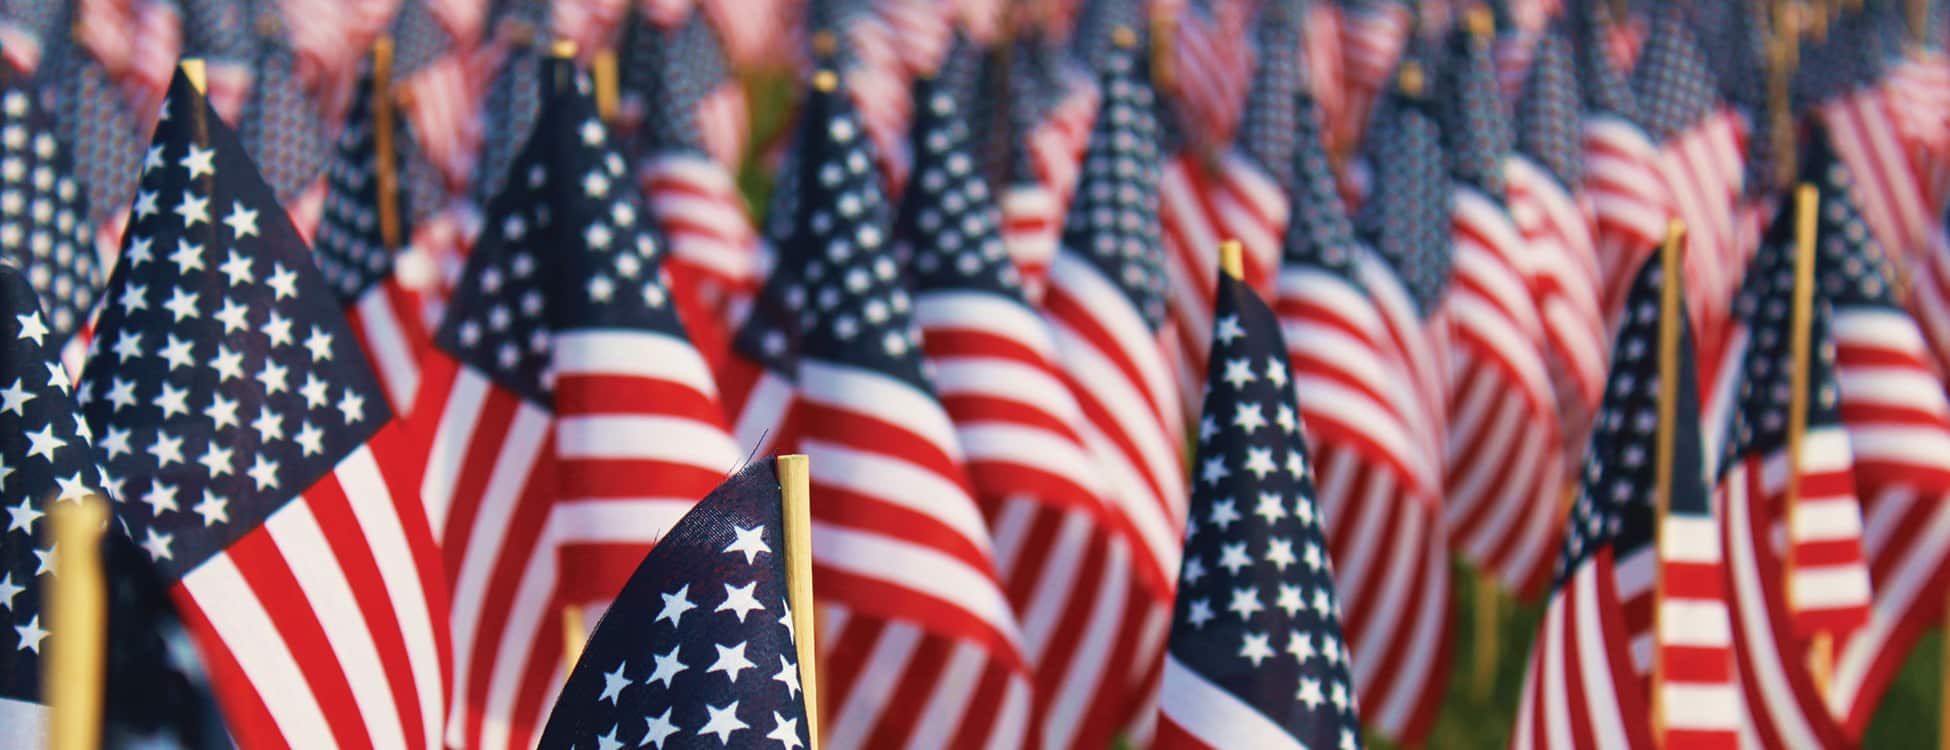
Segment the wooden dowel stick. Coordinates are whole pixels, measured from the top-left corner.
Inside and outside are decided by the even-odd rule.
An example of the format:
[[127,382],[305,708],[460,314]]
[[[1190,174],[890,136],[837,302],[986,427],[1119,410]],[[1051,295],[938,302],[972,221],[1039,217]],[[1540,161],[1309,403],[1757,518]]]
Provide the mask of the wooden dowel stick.
[[619,91],[617,54],[615,50],[606,48],[598,51],[591,62],[591,73],[598,116],[605,124],[613,127],[616,123],[618,113]]
[[200,93],[207,94],[207,77],[205,61],[199,57],[183,58],[179,63],[180,68],[194,88]]
[[572,603],[563,606],[561,610],[564,643],[563,662],[563,673],[565,680],[573,670],[585,647],[588,633],[584,616],[580,606]]
[[1659,342],[1659,389],[1654,498],[1655,506],[1654,528],[1655,550],[1654,575],[1654,645],[1651,688],[1653,739],[1656,746],[1664,746],[1665,708],[1662,691],[1665,668],[1662,642],[1659,637],[1663,610],[1663,568],[1665,536],[1663,532],[1671,500],[1671,489],[1674,478],[1674,442],[1679,374],[1681,308],[1680,295],[1686,226],[1675,218],[1669,222],[1666,237],[1661,249],[1661,312]]
[[803,699],[806,713],[809,750],[817,750],[820,745],[818,693],[815,609],[812,575],[809,499],[809,458],[802,454],[778,456],[776,463],[783,505],[785,556],[789,604],[791,608]]
[[396,115],[391,88],[391,78],[393,58],[393,42],[390,36],[382,35],[374,41],[372,53],[372,95],[377,207],[382,243],[387,251],[399,250],[402,244],[398,194],[398,180],[394,136]]
[[1243,246],[1237,239],[1225,239],[1219,245],[1221,271],[1235,280],[1243,281]]
[[[1813,310],[1813,280],[1819,200],[1819,194],[1815,186],[1804,183],[1797,188],[1795,196],[1796,232],[1795,280],[1792,297],[1791,342],[1792,364],[1788,433],[1788,472],[1785,495],[1788,536],[1785,573],[1790,613],[1796,611],[1792,594],[1795,565],[1795,548],[1800,509],[1802,454],[1808,417],[1808,393],[1812,343],[1810,339]],[[1832,669],[1832,633],[1820,631],[1813,636],[1808,659],[1810,671],[1818,690],[1826,697]]]
[[46,630],[58,632],[44,643],[47,656],[42,673],[42,689],[51,709],[47,747],[51,750],[92,750],[100,746],[104,698],[106,631],[106,582],[100,554],[100,541],[109,516],[102,498],[91,496],[79,502],[56,502],[49,513],[58,575],[53,577],[48,588]]

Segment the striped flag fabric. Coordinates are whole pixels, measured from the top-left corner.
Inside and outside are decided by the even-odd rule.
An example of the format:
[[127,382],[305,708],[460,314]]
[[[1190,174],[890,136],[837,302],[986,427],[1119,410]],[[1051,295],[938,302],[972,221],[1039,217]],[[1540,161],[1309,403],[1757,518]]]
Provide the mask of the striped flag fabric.
[[[1532,646],[1511,746],[1515,748],[1630,747],[1736,747],[1740,704],[1735,684],[1720,560],[1720,541],[1710,501],[1689,321],[1666,321],[1661,300],[1669,280],[1655,255],[1636,273],[1613,349],[1616,365],[1608,377],[1600,418],[1589,442],[1554,581],[1536,643]],[[1661,426],[1663,371],[1668,366],[1676,376],[1669,424]],[[1663,363],[1661,327],[1676,325],[1675,363]],[[1659,477],[1658,455],[1670,449],[1670,477]],[[1663,494],[1667,506],[1662,514],[1657,507]]]
[[[179,71],[145,163],[122,257],[108,284],[93,353],[76,393],[102,461],[108,494],[124,499],[117,514],[156,565],[207,664],[232,736],[241,745],[330,743],[421,748],[439,747],[447,684],[446,590],[425,516],[409,485],[418,470],[382,390],[298,235],[232,131]],[[53,451],[67,440],[56,435],[44,442]]]
[[[1082,165],[1082,176],[1066,218],[1061,246],[1051,268],[1044,312],[1055,341],[1059,371],[1083,410],[1081,437],[1104,471],[1115,526],[1131,549],[1136,577],[1146,585],[1133,654],[1161,655],[1168,626],[1171,583],[1176,578],[1188,492],[1184,470],[1183,408],[1169,358],[1176,345],[1165,311],[1163,252],[1156,229],[1160,149],[1155,97],[1131,34],[1119,34],[1107,54],[1099,87],[1104,96]],[[1145,655],[1127,665],[1128,704],[1147,716],[1161,661]]]
[[[1941,605],[1950,581],[1950,466],[1950,407],[1941,388],[1942,373],[1931,366],[1921,330],[1896,301],[1890,268],[1896,257],[1861,228],[1865,216],[1854,209],[1871,195],[1836,151],[1834,157],[1807,159],[1804,167],[1823,192],[1816,291],[1832,307],[1841,414],[1853,459],[1855,491],[1861,502],[1863,548],[1874,587],[1866,622],[1837,644],[1836,662],[1827,700],[1828,711],[1842,722],[1850,738],[1860,739],[1873,712],[1924,629],[1940,621]],[[1812,142],[1823,143],[1816,129]]]
[[1533,41],[1531,66],[1513,120],[1516,151],[1505,165],[1511,215],[1528,247],[1532,269],[1530,281],[1544,335],[1544,353],[1559,410],[1559,434],[1571,456],[1580,448],[1601,397],[1608,363],[1606,340],[1609,333],[1601,305],[1601,270],[1591,224],[1591,201],[1583,190],[1586,163],[1582,145],[1583,108],[1569,40],[1559,31],[1550,29]]
[[813,567],[818,582],[824,741],[836,747],[892,746],[943,747],[1023,746],[1032,742],[1038,709],[1017,619],[994,568],[995,545],[968,478],[965,452],[925,368],[914,302],[893,251],[890,216],[873,164],[871,135],[833,71],[821,70],[804,111],[811,137],[798,143],[799,209],[812,217],[781,251],[781,277],[796,282],[798,343],[794,439],[811,464]]
[[479,78],[469,50],[439,21],[437,0],[402,0],[388,32],[396,43],[395,73],[405,114],[428,159],[442,174],[450,191],[457,191],[467,183],[476,150],[484,137],[478,114]]
[[[1191,149],[1218,150],[1232,141],[1251,87],[1255,86],[1255,44],[1245,43],[1257,4],[1235,0],[1182,0],[1178,4],[1175,36],[1172,43],[1175,80],[1184,83],[1169,92],[1183,135]],[[1298,40],[1281,40],[1293,46],[1280,52],[1290,56],[1298,53]],[[1297,24],[1298,18],[1276,20],[1260,18],[1261,23]],[[1262,5],[1291,6],[1291,2],[1276,2]],[[1291,7],[1281,7],[1282,12],[1296,12]]]
[[53,114],[41,105],[25,75],[0,63],[0,164],[15,165],[10,169],[0,169],[0,254],[14,263],[45,304],[52,350],[71,374],[79,374],[92,334],[93,314],[101,292],[104,272],[95,250],[96,232],[87,192],[79,181],[69,147],[63,143]]
[[[1442,525],[1442,476],[1450,343],[1449,322],[1442,306],[1453,262],[1449,228],[1450,180],[1445,171],[1434,104],[1420,93],[1397,88],[1381,103],[1375,126],[1364,145],[1375,168],[1373,194],[1355,218],[1356,235],[1374,252],[1355,265],[1366,291],[1380,313],[1381,338],[1401,367],[1387,376],[1407,391],[1396,396],[1397,411],[1424,443],[1411,449],[1388,446],[1377,452],[1350,447],[1333,456],[1325,445],[1315,458],[1333,558],[1338,562],[1336,584],[1344,599],[1344,624],[1355,658],[1353,669],[1364,717],[1384,735],[1410,744],[1426,736],[1432,727],[1449,664],[1450,598],[1449,549]],[[1428,482],[1412,486],[1394,484],[1406,475],[1428,477]],[[1414,455],[1420,463],[1385,467],[1378,462],[1403,460]],[[1309,398],[1301,408],[1313,409],[1325,399]]]
[[[409,415],[420,384],[420,359],[433,340],[430,328],[419,312],[419,295],[403,281],[400,254],[411,251],[402,243],[413,236],[411,208],[403,181],[405,155],[411,153],[411,136],[405,118],[394,112],[382,121],[377,96],[391,96],[390,82],[378,83],[370,64],[360,78],[331,163],[325,171],[328,188],[313,251],[320,271],[337,296],[349,324],[385,390],[390,405],[401,415]],[[384,224],[384,201],[392,201],[393,226],[390,241]],[[378,153],[382,140],[393,155],[383,163]],[[395,170],[390,178],[381,175],[385,169]],[[391,128],[388,134],[378,132],[382,126]]]
[[1066,208],[1072,198],[1100,96],[1091,77],[1059,57],[1061,51],[1047,36],[1047,30],[1032,30],[1018,33],[1009,62],[1009,86],[1014,87],[1010,102],[1010,163],[1001,195],[1005,244],[1024,278],[1024,289],[1032,303],[1039,303],[1044,295],[1049,267],[1057,252]]
[[656,539],[737,464],[741,454],[726,434],[709,370],[686,337],[661,278],[663,244],[630,179],[621,148],[597,117],[587,78],[567,59],[550,57],[538,71],[544,102],[532,137],[511,162],[507,187],[488,204],[482,232],[421,368],[421,389],[415,401],[416,450],[427,459],[420,490],[454,594],[451,615],[455,660],[446,741],[451,747],[532,747],[561,680],[565,608],[576,608],[592,623]]
[[1368,130],[1370,118],[1377,102],[1392,88],[1392,78],[1412,35],[1416,21],[1416,12],[1405,0],[1335,0],[1343,6],[1341,30],[1342,34],[1344,104],[1334,125],[1330,143],[1344,149],[1354,146]]
[[1663,238],[1670,199],[1657,170],[1657,146],[1640,122],[1638,100],[1608,53],[1606,43],[1615,32],[1607,3],[1577,2],[1568,11],[1582,109],[1583,189],[1592,199],[1592,227],[1603,287],[1600,308],[1608,322],[1614,322],[1628,292],[1632,269],[1643,262]]
[[1228,238],[1243,243],[1246,284],[1269,295],[1278,269],[1280,239],[1285,230],[1289,208],[1286,193],[1293,149],[1293,101],[1304,85],[1300,56],[1301,10],[1290,2],[1268,3],[1255,20],[1258,66],[1252,73],[1250,89],[1242,89],[1245,119],[1238,140],[1217,147],[1191,136],[1165,165],[1159,185],[1159,221],[1164,239],[1170,310],[1181,347],[1175,362],[1187,400],[1195,398],[1204,380],[1203,368],[1210,345],[1212,306],[1216,295],[1219,244]]
[[1443,306],[1452,324],[1453,344],[1446,438],[1443,518],[1451,547],[1511,591],[1524,595],[1540,590],[1548,574],[1566,471],[1556,394],[1544,353],[1549,343],[1532,285],[1538,274],[1534,255],[1509,208],[1506,169],[1514,143],[1496,88],[1484,13],[1472,27],[1452,30],[1441,82],[1444,144],[1454,188],[1449,208],[1454,246],[1454,278]]
[[918,117],[914,134],[915,181],[904,197],[895,224],[896,246],[908,249],[915,289],[913,306],[937,392],[964,451],[970,482],[994,537],[997,573],[1022,623],[1024,656],[1036,669],[1036,696],[1044,711],[1037,733],[1046,748],[1103,747],[1135,716],[1125,701],[1128,677],[1119,667],[1139,658],[1132,642],[1151,598],[1131,559],[1133,550],[1108,509],[1105,472],[1081,440],[1083,412],[1057,370],[1054,338],[1045,322],[1025,298],[1021,275],[1004,248],[997,202],[972,164],[969,129],[954,97],[932,82],[917,90]]
[[673,526],[637,567],[590,638],[561,691],[537,747],[547,749],[685,746],[689,745],[806,747],[810,732],[790,603],[780,481],[771,460],[754,463],[724,481]]
[[1229,276],[1220,279],[1215,311],[1215,339],[1195,461],[1200,473],[1191,498],[1184,555],[1162,680],[1157,748],[1361,748],[1357,705],[1329,555],[1278,317],[1248,286]]
[[60,23],[64,18],[67,3],[15,0],[0,5],[0,49],[0,53],[17,69],[31,75],[38,67],[44,48],[52,45],[62,33]]

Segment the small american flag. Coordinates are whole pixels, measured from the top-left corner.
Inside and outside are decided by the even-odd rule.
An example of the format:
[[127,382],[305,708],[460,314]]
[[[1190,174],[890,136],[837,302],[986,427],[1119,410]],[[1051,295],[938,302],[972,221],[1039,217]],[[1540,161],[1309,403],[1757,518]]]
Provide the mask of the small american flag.
[[1195,462],[1196,475],[1161,692],[1157,748],[1333,748],[1355,750],[1362,746],[1349,652],[1340,629],[1341,608],[1315,493],[1278,318],[1246,285],[1228,275],[1219,281],[1210,372]]
[[601,611],[648,548],[737,462],[740,453],[725,432],[709,370],[687,338],[661,278],[662,243],[630,179],[621,149],[597,117],[587,78],[568,59],[539,59],[543,102],[533,136],[511,161],[506,188],[489,203],[481,235],[423,365],[415,412],[428,469],[420,488],[453,587],[454,699],[447,727],[450,746],[493,748],[532,746],[561,675],[564,606]]
[[647,747],[763,747],[787,750],[806,747],[809,733],[788,593],[781,488],[771,460],[755,463],[722,483],[676,523],[629,577],[591,637],[556,701],[538,746],[545,749]]
[[56,47],[42,64],[39,80],[63,82],[52,90],[52,108],[60,141],[70,147],[77,180],[87,195],[91,221],[98,229],[92,242],[100,258],[111,262],[120,246],[122,222],[127,218],[126,209],[134,194],[145,146],[141,134],[148,112],[138,117],[106,66],[81,43],[65,43]]
[[[1179,9],[1174,44],[1175,79],[1184,83],[1171,93],[1188,141],[1197,148],[1218,149],[1231,141],[1254,77],[1254,45],[1246,42],[1254,4],[1240,0],[1185,0]],[[1275,19],[1260,18],[1258,22],[1286,26],[1298,22],[1291,2],[1274,2],[1277,11],[1290,17]],[[1280,53],[1291,56],[1299,52],[1297,39],[1289,42],[1292,46]]]
[[302,236],[311,237],[319,215],[315,211],[325,188],[319,181],[331,156],[331,142],[323,114],[298,79],[298,59],[281,32],[262,37],[255,57],[253,82],[236,127],[249,156],[259,166],[281,205],[286,206]]
[[404,156],[411,153],[409,129],[403,116],[391,119],[390,143],[394,151],[393,211],[398,223],[390,246],[381,223],[382,201],[387,197],[382,186],[377,146],[379,139],[373,73],[368,68],[356,87],[347,120],[340,132],[333,160],[325,172],[328,186],[313,255],[326,281],[333,287],[360,344],[386,389],[390,404],[401,414],[409,413],[420,383],[419,360],[432,338],[418,310],[419,300],[399,279],[399,254],[416,251],[394,245],[412,236],[410,203],[402,181]]
[[1390,81],[1409,42],[1416,20],[1416,11],[1406,0],[1337,0],[1343,7],[1341,18],[1344,100],[1339,116],[1333,126],[1331,142],[1345,148],[1359,142],[1369,126],[1370,116],[1376,103],[1391,87]]
[[68,147],[62,143],[53,116],[39,104],[20,73],[0,70],[0,180],[0,251],[13,261],[46,304],[51,350],[57,352],[70,373],[79,373],[91,333],[89,327],[102,284],[103,272],[95,250],[96,236],[87,193],[78,180]]
[[451,190],[466,184],[483,133],[477,109],[474,68],[470,63],[470,50],[461,48],[436,16],[435,0],[403,0],[389,30],[396,43],[395,74],[400,92],[411,96],[406,112],[416,136],[431,163],[439,170]]
[[237,140],[184,75],[178,74],[145,162],[122,259],[109,283],[91,357],[77,395],[94,434],[109,494],[123,499],[118,514],[160,569],[195,641],[210,658],[213,680],[234,738],[243,745],[319,742],[437,748],[446,696],[445,585],[438,579],[435,547],[407,480],[419,469],[402,452],[404,436],[309,253]]
[[1636,97],[1605,50],[1613,28],[1607,3],[1579,2],[1572,4],[1568,15],[1582,108],[1583,190],[1590,195],[1602,290],[1601,307],[1609,323],[1622,307],[1635,269],[1664,235],[1668,198],[1655,163],[1657,147],[1640,124]]

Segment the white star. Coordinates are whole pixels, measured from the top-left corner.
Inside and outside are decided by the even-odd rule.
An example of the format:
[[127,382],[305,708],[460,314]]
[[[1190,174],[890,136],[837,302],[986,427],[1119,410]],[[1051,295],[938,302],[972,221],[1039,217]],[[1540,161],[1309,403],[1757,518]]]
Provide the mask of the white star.
[[1304,476],[1306,469],[1305,461],[1300,451],[1296,449],[1289,449],[1283,467],[1293,479],[1298,480]]
[[630,685],[631,681],[624,676],[627,666],[627,662],[623,662],[612,672],[604,674],[605,685],[598,701],[608,701],[617,706],[621,690]]
[[1225,363],[1225,374],[1220,378],[1230,384],[1232,388],[1236,390],[1257,379],[1251,368],[1247,358],[1231,359]]
[[263,330],[273,346],[290,346],[293,342],[290,320],[272,310],[269,314]]
[[163,512],[179,510],[180,507],[176,498],[177,488],[173,485],[156,481],[142,497],[141,501],[150,507],[152,516],[159,517]]
[[1233,589],[1231,601],[1227,606],[1227,610],[1239,614],[1242,619],[1248,619],[1253,615],[1264,609],[1256,591],[1252,586]]
[[256,454],[253,459],[253,464],[246,473],[254,481],[257,490],[261,491],[267,488],[277,488],[277,475],[279,468],[278,462],[267,460],[263,454]]
[[134,203],[133,209],[138,221],[154,215],[158,212],[157,200],[159,195],[153,191],[139,191]]
[[1206,575],[1206,570],[1201,559],[1195,556],[1186,558],[1182,574],[1184,580],[1187,585],[1194,585]]
[[1297,429],[1298,423],[1294,410],[1286,404],[1282,404],[1277,407],[1275,422],[1284,432],[1291,434]]
[[680,626],[681,615],[696,607],[687,597],[688,589],[688,583],[672,594],[660,594],[664,605],[653,622],[659,622],[667,618],[671,621],[674,627]]
[[1231,574],[1236,575],[1241,568],[1248,567],[1251,563],[1250,559],[1246,554],[1246,542],[1221,545],[1221,559],[1219,565],[1227,570]]
[[1270,637],[1262,633],[1244,633],[1243,640],[1238,656],[1252,661],[1254,667],[1258,667],[1266,659],[1274,657],[1275,653],[1270,646]]
[[1325,586],[1315,589],[1313,597],[1313,608],[1319,614],[1324,616],[1334,609],[1332,598]]
[[[148,301],[146,295],[146,285],[131,283],[120,296],[118,302],[128,314],[132,314],[141,310],[148,309]],[[117,353],[121,354],[120,342],[118,341]],[[124,331],[124,338],[128,337],[131,333]],[[139,340],[140,334],[132,334]]]
[[268,408],[264,408],[260,413],[257,418],[252,421],[251,426],[258,434],[260,442],[267,442],[282,439],[284,435],[282,415]]
[[1321,569],[1323,562],[1323,557],[1320,549],[1318,545],[1310,542],[1305,546],[1303,558],[1310,569],[1317,572]]
[[1279,592],[1275,606],[1286,612],[1289,617],[1296,616],[1299,611],[1305,609],[1305,605],[1302,601],[1299,587],[1283,583],[1279,585]]
[[335,405],[342,415],[342,419],[347,425],[359,422],[363,419],[363,413],[364,397],[353,391],[350,387],[345,387],[341,400]]
[[1260,405],[1240,403],[1236,405],[1235,415],[1231,423],[1240,428],[1245,434],[1250,435],[1266,424]]
[[651,717],[646,715],[645,720],[648,725],[644,739],[639,743],[639,747],[654,744],[658,750],[663,750],[666,739],[680,729],[669,720],[673,709],[667,707],[661,716]]
[[708,716],[708,722],[696,731],[696,735],[717,734],[722,746],[728,746],[730,735],[736,731],[749,728],[749,725],[738,719],[736,712],[740,701],[735,701],[722,708],[706,705]]
[[1201,479],[1211,486],[1216,486],[1222,480],[1231,474],[1226,467],[1222,456],[1212,456],[1203,463],[1201,474]]
[[112,376],[108,386],[108,391],[104,398],[114,406],[116,411],[135,406],[136,400],[134,393],[134,381],[125,380],[117,376]]
[[299,393],[304,397],[308,408],[317,409],[324,407],[329,401],[327,382],[318,378],[312,373],[306,373],[306,383],[299,389]]
[[747,658],[745,653],[748,642],[741,641],[735,646],[728,648],[724,646],[713,644],[718,653],[716,661],[707,669],[707,673],[714,672],[725,672],[734,686],[739,673],[746,669],[757,666]]
[[1337,746],[1337,750],[1359,750],[1359,744],[1355,734],[1351,729],[1343,728],[1340,732]]
[[264,388],[267,395],[288,391],[288,367],[272,359],[267,358],[262,369],[254,377]]
[[194,318],[198,316],[197,304],[199,295],[193,292],[189,292],[180,287],[172,288],[171,298],[163,306],[174,315],[175,322],[179,323],[188,318]]
[[211,367],[219,377],[219,383],[242,378],[242,354],[231,350],[226,343],[219,342],[216,355],[212,360]]
[[578,129],[578,133],[584,144],[591,146],[600,145],[604,139],[604,131],[601,123],[592,118],[584,122]]
[[78,502],[91,496],[93,492],[82,478],[78,470],[66,478],[56,477],[58,488],[57,502],[64,502],[69,501]]
[[679,646],[674,645],[668,654],[653,654],[654,664],[653,674],[644,682],[646,686],[653,685],[660,682],[668,689],[674,685],[674,677],[689,668],[679,658]]
[[35,615],[27,625],[14,627],[18,635],[18,651],[32,651],[38,655],[41,641],[49,635],[49,631],[40,628],[38,615]]
[[233,230],[235,238],[258,235],[257,219],[258,211],[246,208],[241,202],[233,201],[231,210],[222,221]]
[[1266,376],[1276,387],[1285,387],[1288,380],[1287,369],[1284,362],[1279,357],[1267,357]]
[[186,340],[178,339],[174,333],[169,333],[167,342],[159,355],[169,362],[169,370],[173,371],[177,369],[193,367],[194,359],[192,352],[194,344],[194,339]]
[[11,412],[18,416],[24,417],[24,406],[37,396],[22,387],[22,380],[17,377],[9,387],[0,390],[0,408],[0,412]]
[[733,529],[737,539],[722,551],[726,553],[741,552],[746,556],[748,564],[752,563],[759,552],[773,552],[763,539],[764,526],[760,525],[749,529],[734,525]]
[[248,307],[226,298],[222,301],[220,310],[215,314],[216,319],[223,323],[224,333],[228,334],[243,330],[248,327]]
[[152,249],[153,245],[153,240],[150,236],[138,235],[132,239],[129,250],[123,256],[129,261],[131,269],[139,266],[143,263],[153,259]]
[[[1285,651],[1295,658],[1302,666],[1311,658],[1318,654],[1312,644],[1310,634],[1297,629],[1292,631]],[[1296,590],[1296,599],[1298,595]]]
[[595,302],[606,302],[613,298],[615,289],[615,283],[605,276],[597,274],[587,282],[586,291],[591,300]]
[[142,170],[145,174],[153,169],[161,168],[165,166],[163,155],[163,147],[159,144],[148,147],[144,157],[144,162]]
[[1220,428],[1215,418],[1210,415],[1204,415],[1201,419],[1199,430],[1199,441],[1209,441],[1213,435],[1216,435]]
[[1268,448],[1247,448],[1248,455],[1245,467],[1246,470],[1253,473],[1257,479],[1263,480],[1266,475],[1275,471],[1276,467],[1272,459],[1272,450]]
[[15,597],[26,590],[24,586],[20,586],[13,583],[12,573],[8,573],[4,577],[0,577],[0,607],[12,611]]
[[146,451],[156,458],[158,469],[164,468],[174,463],[182,463],[181,447],[182,438],[172,437],[165,431],[159,429],[156,442]]
[[227,523],[228,519],[227,510],[227,498],[215,494],[206,489],[203,494],[202,500],[191,509],[202,517],[205,527],[209,527],[217,523]]
[[784,655],[780,655],[781,666],[779,671],[772,676],[774,680],[782,683],[788,690],[789,696],[796,697],[801,690],[799,672],[795,665],[788,661]]
[[45,514],[36,510],[29,499],[22,499],[19,505],[7,507],[7,511],[10,517],[8,532],[21,531],[31,535],[34,523]]
[[754,598],[756,580],[741,587],[735,588],[729,584],[724,584],[726,598],[714,611],[720,612],[729,610],[734,612],[742,624],[748,613],[755,610],[764,611],[765,607]]
[[779,624],[786,629],[788,637],[796,639],[796,632],[789,603],[782,600],[781,605],[782,614],[778,621]]
[[1330,700],[1338,710],[1344,711],[1346,710],[1350,699],[1349,692],[1345,684],[1337,681],[1332,687],[1330,695]]
[[233,250],[228,252],[226,260],[218,269],[227,277],[229,285],[234,286],[249,284],[254,281],[254,277],[249,260]]
[[173,559],[171,548],[173,541],[173,534],[158,534],[154,525],[145,529],[146,536],[141,546],[151,557],[153,561],[159,561],[163,559]]
[[58,574],[56,551],[59,543],[52,544],[46,549],[33,549],[37,565],[34,576]]
[[1209,522],[1219,527],[1221,531],[1228,531],[1230,524],[1243,518],[1237,512],[1235,502],[1230,498],[1224,498],[1214,502],[1208,518]]
[[1254,514],[1263,517],[1270,524],[1286,516],[1286,511],[1277,493],[1263,492],[1259,494]]
[[313,362],[329,361],[332,357],[333,336],[317,326],[313,326],[303,343]]
[[296,273],[286,268],[280,263],[276,263],[273,268],[273,272],[270,278],[266,283],[273,288],[275,301],[295,296]]
[[187,155],[179,161],[179,165],[188,170],[190,179],[194,179],[200,175],[214,175],[214,167],[213,160],[215,153],[214,149],[202,149],[193,143],[189,145]]
[[205,197],[200,197],[191,192],[186,190],[181,201],[172,211],[182,217],[186,229],[193,227],[199,223],[207,223],[209,219],[208,210],[209,199]]
[[582,181],[582,188],[589,197],[601,198],[607,195],[610,185],[609,179],[605,176],[594,170],[585,175]]
[[607,734],[597,737],[598,746],[598,750],[621,750],[624,744],[616,739],[617,727],[613,725]]
[[1309,710],[1315,710],[1325,701],[1319,681],[1311,678],[1302,678],[1300,682],[1300,688],[1297,696],[1300,701],[1306,704]]
[[207,447],[205,452],[197,459],[198,463],[205,467],[212,477],[232,474],[234,465],[233,455],[234,449],[227,447],[221,447],[217,440],[212,440]]
[[32,339],[37,346],[44,344],[44,338],[49,331],[45,326],[39,311],[35,311],[15,316],[21,328],[17,338],[22,339]]
[[189,243],[185,238],[178,238],[176,250],[170,254],[170,260],[178,266],[178,273],[186,277],[193,271],[205,270],[205,266],[202,256],[203,246]]
[[52,425],[48,424],[38,431],[25,433],[31,443],[27,455],[39,456],[52,463],[55,451],[68,443],[54,434]]
[[300,429],[294,440],[301,446],[303,455],[310,456],[322,453],[322,432],[308,421],[301,421]]
[[764,737],[781,742],[782,750],[791,750],[804,746],[799,736],[798,719],[787,719],[779,713],[774,711],[775,728]]
[[1205,599],[1191,601],[1188,610],[1188,619],[1194,627],[1200,627],[1215,617],[1210,605]]
[[1237,315],[1221,318],[1218,322],[1218,330],[1215,337],[1221,342],[1228,345],[1235,339],[1243,336],[1244,332]]
[[1295,517],[1304,523],[1311,524],[1315,521],[1313,502],[1305,495],[1303,494],[1296,500],[1294,512]]
[[1278,570],[1284,572],[1287,567],[1296,561],[1291,541],[1283,538],[1274,538],[1269,541],[1268,551],[1266,557],[1267,561],[1275,565]]

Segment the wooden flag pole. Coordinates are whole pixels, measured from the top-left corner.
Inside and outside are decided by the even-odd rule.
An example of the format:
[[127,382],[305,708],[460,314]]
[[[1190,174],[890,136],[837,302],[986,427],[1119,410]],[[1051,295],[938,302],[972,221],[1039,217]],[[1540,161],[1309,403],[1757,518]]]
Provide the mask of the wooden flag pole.
[[179,63],[180,68],[194,88],[200,93],[207,93],[207,82],[206,65],[204,59],[199,57],[183,58]]
[[598,117],[608,126],[614,127],[617,123],[619,95],[618,66],[618,58],[615,49],[604,48],[597,51],[591,63],[591,74]]
[[786,573],[801,685],[807,722],[808,750],[816,750],[820,747],[816,639],[815,608],[812,577],[809,499],[809,458],[803,454],[780,455],[776,460],[776,468],[780,483],[783,508]]
[[[1169,96],[1176,93],[1177,53],[1176,45],[1177,17],[1161,13],[1150,20],[1150,72],[1154,88],[1163,95]],[[1124,26],[1113,31],[1113,40],[1118,46],[1127,48],[1136,47],[1136,32]]]
[[1243,246],[1237,239],[1226,239],[1221,242],[1219,247],[1220,255],[1220,268],[1223,273],[1236,280],[1243,281]]
[[[1789,534],[1785,568],[1790,612],[1793,608],[1792,581],[1795,561],[1793,537],[1799,513],[1802,456],[1809,408],[1807,395],[1811,357],[1811,327],[1813,311],[1813,277],[1819,196],[1815,186],[1804,183],[1797,188],[1795,196],[1796,228],[1795,282],[1793,290],[1791,342],[1792,364],[1788,435],[1788,474],[1785,494]],[[1817,688],[1823,696],[1827,695],[1832,669],[1833,635],[1826,630],[1815,633],[1810,645],[1808,664]]]
[[583,651],[587,641],[587,633],[586,620],[580,607],[574,603],[564,604],[561,610],[562,637],[564,646],[563,657],[563,674],[565,681],[573,670]]
[[399,185],[394,138],[396,114],[391,86],[394,45],[390,36],[382,34],[375,40],[372,51],[372,96],[377,206],[382,243],[388,251],[398,250],[402,244],[398,195]]
[[102,499],[92,495],[78,502],[56,502],[49,515],[59,576],[52,578],[46,610],[50,630],[59,632],[46,643],[47,660],[42,673],[42,691],[50,707],[48,750],[92,750],[100,746],[104,698],[107,620],[106,582],[100,552],[100,541],[108,520],[108,511]]
[[1661,695],[1665,669],[1658,637],[1662,623],[1664,539],[1663,531],[1671,500],[1671,489],[1674,478],[1674,440],[1677,417],[1676,413],[1679,373],[1681,308],[1680,297],[1686,227],[1683,221],[1675,219],[1669,221],[1665,240],[1661,249],[1661,314],[1659,340],[1659,375],[1658,426],[1655,461],[1654,578],[1654,642],[1651,687],[1653,739],[1655,746],[1664,746],[1665,708]]

